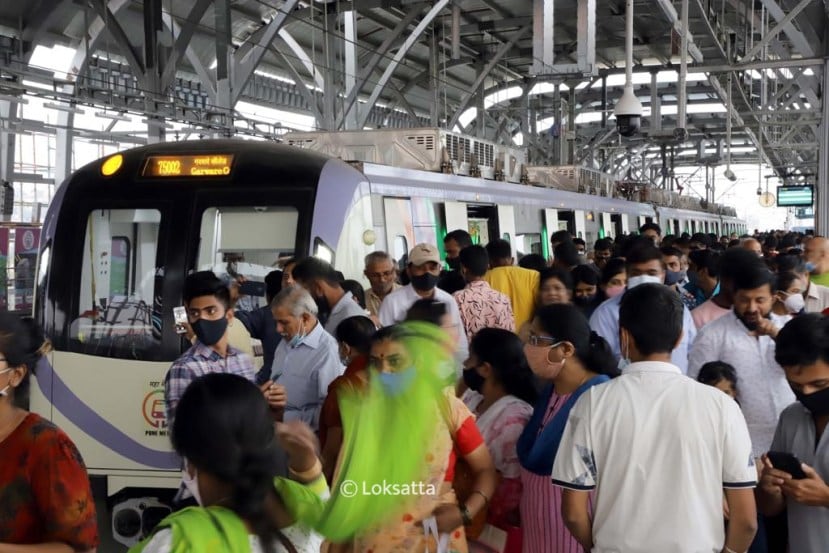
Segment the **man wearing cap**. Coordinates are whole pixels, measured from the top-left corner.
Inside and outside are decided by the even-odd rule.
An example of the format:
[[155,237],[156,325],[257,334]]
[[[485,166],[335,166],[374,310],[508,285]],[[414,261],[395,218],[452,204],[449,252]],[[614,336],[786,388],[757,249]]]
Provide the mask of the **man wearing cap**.
[[436,287],[440,276],[441,258],[437,247],[430,244],[422,243],[415,246],[409,254],[406,271],[410,280],[409,284],[394,291],[384,298],[379,311],[379,318],[382,326],[389,326],[405,320],[407,310],[417,301],[421,299],[432,299],[445,303],[459,336],[459,357],[468,351],[468,344],[465,331],[462,325],[457,304],[451,295]]

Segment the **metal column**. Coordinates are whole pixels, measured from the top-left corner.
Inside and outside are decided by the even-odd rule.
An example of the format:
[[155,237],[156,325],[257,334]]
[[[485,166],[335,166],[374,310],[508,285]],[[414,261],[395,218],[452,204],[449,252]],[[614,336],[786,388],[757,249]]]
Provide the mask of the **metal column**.
[[826,92],[829,88],[829,59],[824,63],[823,78],[823,86],[822,111],[820,131],[820,141],[823,146],[819,150],[819,162],[818,179],[816,185],[815,229],[817,234],[825,236],[829,233],[829,152],[827,148],[829,144],[829,96]]
[[[344,81],[345,85],[345,98],[349,97],[356,85],[357,79],[357,11],[345,11],[343,15],[344,47],[345,69]],[[345,114],[345,130],[356,130],[358,116],[359,102],[355,102],[351,109]]]

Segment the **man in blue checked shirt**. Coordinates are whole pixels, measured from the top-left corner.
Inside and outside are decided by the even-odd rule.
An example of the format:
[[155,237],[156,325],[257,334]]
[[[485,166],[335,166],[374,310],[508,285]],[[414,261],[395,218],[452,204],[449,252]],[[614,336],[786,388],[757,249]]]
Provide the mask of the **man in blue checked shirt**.
[[255,372],[252,358],[237,349],[230,346],[228,342],[228,323],[234,318],[229,289],[212,271],[201,271],[189,275],[185,280],[183,298],[189,322],[196,336],[195,344],[175,361],[165,376],[165,397],[168,426],[172,424],[178,402],[190,382],[209,373],[218,372],[237,374],[254,382]]

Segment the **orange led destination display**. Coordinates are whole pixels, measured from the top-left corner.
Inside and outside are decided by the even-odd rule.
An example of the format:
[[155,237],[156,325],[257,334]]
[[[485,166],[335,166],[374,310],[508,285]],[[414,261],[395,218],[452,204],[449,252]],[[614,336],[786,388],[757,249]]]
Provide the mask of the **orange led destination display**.
[[230,175],[234,156],[229,154],[207,154],[203,155],[181,155],[149,156],[146,161],[142,173],[142,177],[222,177]]

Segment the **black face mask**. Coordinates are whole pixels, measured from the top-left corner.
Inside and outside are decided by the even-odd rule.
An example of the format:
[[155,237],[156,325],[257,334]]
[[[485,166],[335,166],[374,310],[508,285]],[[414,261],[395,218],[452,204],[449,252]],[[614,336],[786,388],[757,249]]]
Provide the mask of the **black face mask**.
[[411,277],[411,285],[417,290],[423,292],[427,292],[435,288],[439,280],[439,276],[427,272],[421,275]]
[[574,296],[573,299],[574,304],[578,306],[583,307],[590,305],[595,299],[595,294],[590,296]]
[[462,374],[465,385],[470,389],[477,392],[480,392],[485,381],[484,377],[480,375],[476,368],[469,367],[463,370]]
[[461,265],[459,257],[455,257],[457,258],[448,258],[446,259],[446,263],[449,267],[451,270],[456,271],[460,270]]
[[813,416],[821,416],[829,414],[829,388],[824,389],[810,394],[804,394],[798,391],[794,391],[796,398],[804,407],[810,411]]
[[194,332],[199,342],[207,346],[213,346],[224,336],[228,326],[228,319],[224,316],[216,320],[211,320],[199,319],[191,325]]

